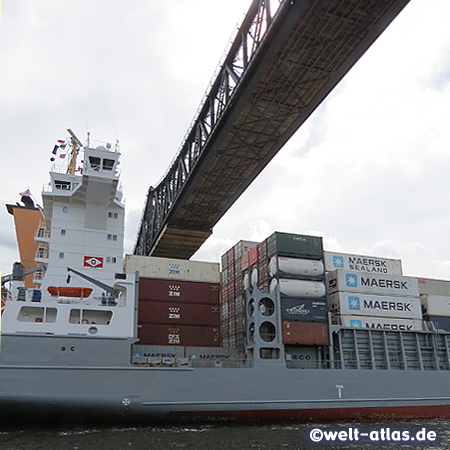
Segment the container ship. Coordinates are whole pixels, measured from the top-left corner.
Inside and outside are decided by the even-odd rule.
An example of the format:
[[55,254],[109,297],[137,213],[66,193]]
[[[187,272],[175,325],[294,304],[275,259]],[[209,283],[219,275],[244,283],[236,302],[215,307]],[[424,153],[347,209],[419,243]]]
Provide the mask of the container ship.
[[0,415],[7,416],[43,417],[54,414],[160,418],[255,420],[324,420],[376,418],[425,418],[450,416],[450,281],[404,276],[400,260],[324,251],[322,237],[276,232],[262,242],[240,241],[226,252],[218,263],[123,255],[124,231],[124,203],[119,181],[119,148],[114,145],[84,145],[73,136],[67,147],[68,168],[53,167],[42,194],[43,208],[36,207],[25,193],[22,204],[6,206],[14,217],[20,252],[34,248],[36,264],[26,265],[26,258],[14,264],[11,275],[2,276],[1,350],[0,357]]

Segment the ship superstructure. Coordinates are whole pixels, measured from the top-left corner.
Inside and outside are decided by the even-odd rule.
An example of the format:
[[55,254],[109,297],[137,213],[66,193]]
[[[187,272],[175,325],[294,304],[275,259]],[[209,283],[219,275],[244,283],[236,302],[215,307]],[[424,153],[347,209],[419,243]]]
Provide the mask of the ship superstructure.
[[119,186],[119,156],[118,145],[81,146],[77,138],[72,137],[67,152],[59,154],[58,161],[63,160],[65,164],[54,164],[50,173],[50,182],[44,186],[42,194],[45,220],[36,231],[35,240],[38,244],[35,261],[46,269],[39,289],[24,288],[20,275],[13,278],[9,296],[13,302],[8,302],[3,314],[2,332],[32,332],[52,334],[70,334],[108,336],[133,336],[134,292],[134,282],[119,281],[123,263],[124,221],[125,211],[122,192]]

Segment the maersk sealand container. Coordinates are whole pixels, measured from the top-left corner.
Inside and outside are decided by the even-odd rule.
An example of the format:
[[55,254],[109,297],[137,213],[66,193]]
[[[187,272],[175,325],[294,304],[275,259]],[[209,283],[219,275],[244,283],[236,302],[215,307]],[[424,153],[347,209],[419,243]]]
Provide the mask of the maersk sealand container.
[[402,275],[402,267],[401,260],[370,256],[358,255],[325,251],[324,252],[325,271],[330,272],[339,269],[351,271],[370,273],[381,273],[393,275]]

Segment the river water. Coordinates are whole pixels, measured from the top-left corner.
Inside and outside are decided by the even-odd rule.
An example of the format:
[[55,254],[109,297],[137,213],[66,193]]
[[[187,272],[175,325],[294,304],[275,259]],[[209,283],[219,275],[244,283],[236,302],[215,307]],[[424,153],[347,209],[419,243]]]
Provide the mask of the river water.
[[[0,425],[0,450],[28,449],[85,450],[159,449],[163,450],[180,449],[209,449],[213,450],[272,449],[359,449],[375,450],[400,448],[405,449],[416,448],[450,450],[450,421],[446,420],[376,423],[286,424],[253,424],[247,425],[226,423],[161,425],[147,424],[97,425],[75,425],[53,426],[49,424],[35,426],[31,423]],[[403,433],[409,433],[410,437],[418,436],[416,440],[405,442],[399,440]],[[326,432],[330,440],[334,438],[333,442],[324,443]],[[318,442],[311,441],[312,434],[315,438]],[[360,437],[361,433],[368,435],[364,438]],[[340,441],[336,432],[341,432]],[[432,440],[421,440],[428,437]],[[358,440],[354,439],[358,432]]]

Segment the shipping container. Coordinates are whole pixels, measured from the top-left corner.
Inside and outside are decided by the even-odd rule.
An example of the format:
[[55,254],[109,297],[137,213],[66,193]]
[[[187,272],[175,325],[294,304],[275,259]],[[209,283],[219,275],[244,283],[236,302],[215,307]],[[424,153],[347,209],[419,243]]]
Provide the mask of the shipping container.
[[404,331],[419,331],[423,330],[423,321],[419,319],[402,319],[387,317],[377,317],[355,316],[340,316],[341,324],[345,327],[381,330]]
[[450,281],[444,280],[440,280],[424,278],[420,277],[418,280],[419,293],[422,294],[436,295],[441,296],[450,297]]
[[257,265],[256,267],[258,275],[258,287],[261,292],[268,292],[269,288],[268,260],[267,251],[267,240],[266,240],[257,245],[258,259]]
[[258,242],[241,240],[233,247],[234,249],[234,254],[235,260],[240,260],[244,254],[248,254],[250,250],[256,246],[257,246]]
[[270,259],[269,266],[269,272],[270,276],[282,276],[315,278],[324,276],[324,266],[322,261],[318,260],[302,259],[275,255]]
[[282,325],[283,343],[286,344],[315,345],[329,345],[329,332],[328,323],[324,322],[309,322],[287,321],[282,321]]
[[381,273],[395,275],[402,275],[402,267],[401,260],[368,256],[341,253],[324,251],[325,270],[328,272],[338,269],[342,269],[348,271],[353,271],[371,273]]
[[275,277],[270,284],[270,292],[274,292],[279,286],[279,291],[282,296],[294,297],[317,298],[324,298],[326,294],[326,288],[324,282],[292,279],[288,279],[280,278],[278,281]]
[[242,256],[241,261],[241,271],[244,271],[250,267],[249,257],[249,253],[246,253]]
[[318,358],[318,350],[317,346],[295,345],[285,345],[285,353],[287,361],[302,361],[309,362],[316,361]]
[[332,272],[328,272],[326,276],[327,284],[327,289],[329,294],[337,292],[352,292],[379,295],[419,297],[419,291],[417,278],[403,276],[383,274],[355,272],[351,272],[338,269]]
[[325,300],[314,300],[302,298],[284,297],[280,300],[281,308],[281,314],[282,320],[295,321],[318,322],[323,322],[327,321],[327,304]]
[[276,232],[267,239],[267,255],[269,259],[273,256],[277,254],[281,256],[301,256],[316,259],[323,259],[323,246],[321,237]]
[[416,319],[422,319],[422,310],[420,298],[416,297],[382,296],[357,293],[339,292],[328,296],[328,309],[342,315],[352,315],[378,317],[390,317]]
[[185,348],[177,346],[164,346],[160,345],[156,346],[150,345],[134,345],[135,352],[134,356],[138,356],[154,358],[185,358]]
[[191,347],[186,347],[185,351],[186,357],[190,358],[192,361],[213,360],[221,360],[219,361],[233,360],[239,357],[239,352],[235,348],[213,347]]
[[169,301],[140,301],[138,312],[138,324],[172,324],[220,326],[220,311],[218,305],[212,305],[189,303],[184,303]]
[[124,262],[124,268],[126,273],[132,273],[139,272],[140,277],[147,278],[195,282],[220,283],[220,272],[218,263],[202,262],[185,260],[161,258],[131,255],[126,255]]
[[216,347],[220,346],[220,333],[218,327],[179,325],[181,326],[169,325],[155,325],[143,324],[138,327],[138,332],[139,344],[154,345],[195,346],[199,346]]
[[139,301],[146,301],[150,300],[161,301],[176,301],[188,303],[219,304],[219,291],[220,285],[215,283],[166,280],[162,279],[139,278]]
[[433,330],[440,332],[450,332],[450,317],[438,316],[432,316],[428,317],[428,322],[430,326],[430,329]]
[[450,296],[441,296],[435,295],[423,294],[420,296],[424,314],[436,316],[443,316],[450,317]]
[[249,258],[249,266],[252,267],[258,263],[258,247],[259,247],[258,245],[252,248],[251,248],[248,254]]

